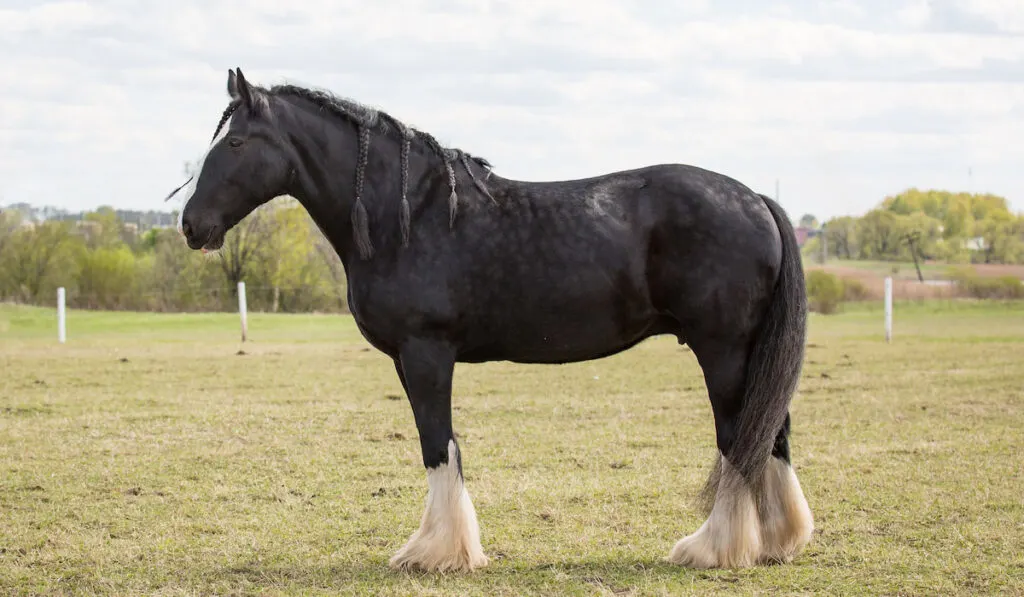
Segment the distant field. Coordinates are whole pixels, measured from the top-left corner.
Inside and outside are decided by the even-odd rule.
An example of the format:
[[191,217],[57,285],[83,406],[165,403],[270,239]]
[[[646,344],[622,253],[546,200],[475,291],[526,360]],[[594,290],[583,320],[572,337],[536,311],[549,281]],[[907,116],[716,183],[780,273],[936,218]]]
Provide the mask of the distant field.
[[[835,259],[828,262],[824,268],[831,270],[848,273],[870,274],[876,277],[892,276],[897,280],[917,280],[917,271],[912,261],[900,262],[861,260],[841,260]],[[920,267],[921,271],[926,280],[947,279],[949,270],[953,268],[967,268],[984,277],[1011,276],[1024,280],[1024,265],[984,264],[953,264],[930,262],[921,262]],[[805,258],[805,265],[809,268],[821,268],[820,264],[814,258]]]
[[831,260],[824,266],[812,258],[804,257],[806,271],[823,270],[845,279],[859,282],[867,293],[863,298],[880,302],[884,294],[884,279],[891,276],[893,280],[893,292],[896,300],[948,300],[966,297],[963,289],[950,283],[949,273],[952,268],[968,268],[983,278],[1009,276],[1024,280],[1024,265],[979,264],[965,265],[955,265],[940,263],[921,263],[921,269],[925,282],[919,282],[914,264],[910,262],[865,261],[857,260]]
[[652,340],[613,358],[567,366],[459,365],[455,383],[455,421],[491,567],[470,575],[439,576],[390,572],[386,561],[418,525],[426,489],[413,419],[389,360],[368,347],[346,315],[250,315],[250,343],[239,343],[237,316],[69,312],[67,345],[57,345],[53,310],[0,305],[0,594],[61,594],[676,595],[685,594],[982,595],[1024,594],[1024,432],[1024,303],[898,302],[893,345],[883,343],[880,304],[849,306],[840,316],[813,316],[805,375],[793,409],[795,462],[818,527],[809,550],[791,565],[732,571],[691,571],[662,561],[674,542],[703,522],[692,503],[712,461],[714,433],[703,381],[692,353],[667,338]]

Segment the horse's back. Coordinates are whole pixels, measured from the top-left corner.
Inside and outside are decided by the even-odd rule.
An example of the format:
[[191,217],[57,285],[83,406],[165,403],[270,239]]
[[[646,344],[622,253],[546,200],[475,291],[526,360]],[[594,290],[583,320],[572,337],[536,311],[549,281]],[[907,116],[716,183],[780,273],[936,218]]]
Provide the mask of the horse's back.
[[560,212],[563,230],[576,230],[579,248],[572,254],[579,255],[586,251],[606,269],[617,263],[620,274],[616,289],[627,290],[651,312],[669,314],[681,320],[711,320],[709,312],[729,317],[725,301],[745,315],[767,300],[780,269],[782,246],[778,228],[761,195],[732,177],[700,167],[683,164],[664,163],[582,179],[559,181],[547,184],[527,183],[524,191],[538,203]]
[[777,274],[778,238],[770,214],[757,194],[730,178],[705,170],[683,165],[663,164],[584,179],[539,183],[501,183],[494,188],[500,208],[475,217],[474,250],[466,253],[459,294],[471,344],[480,346],[478,357],[552,361],[592,358],[620,350],[653,333],[681,333],[666,318],[702,316],[700,311],[713,310],[723,291],[742,289],[755,292]]

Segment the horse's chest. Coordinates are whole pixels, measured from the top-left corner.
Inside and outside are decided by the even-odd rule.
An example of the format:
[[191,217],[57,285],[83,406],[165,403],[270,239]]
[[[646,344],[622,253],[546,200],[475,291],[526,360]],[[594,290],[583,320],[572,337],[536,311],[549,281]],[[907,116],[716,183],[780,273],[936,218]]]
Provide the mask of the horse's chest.
[[364,282],[357,279],[349,283],[349,309],[362,335],[375,347],[394,357],[402,343],[408,337],[417,335],[425,327],[440,327],[447,320],[446,309],[438,305],[438,293],[427,286],[413,288],[408,280],[405,284]]
[[396,356],[400,340],[398,331],[399,326],[387,300],[366,289],[354,287],[350,283],[349,292],[349,310],[360,332],[369,343],[386,354]]

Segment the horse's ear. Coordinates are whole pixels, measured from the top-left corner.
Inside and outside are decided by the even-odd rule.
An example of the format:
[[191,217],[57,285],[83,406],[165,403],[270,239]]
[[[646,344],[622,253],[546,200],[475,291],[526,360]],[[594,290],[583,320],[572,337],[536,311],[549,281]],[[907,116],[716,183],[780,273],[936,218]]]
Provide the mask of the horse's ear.
[[253,92],[249,84],[246,80],[240,68],[236,68],[234,72],[229,71],[228,86],[228,92],[232,99],[239,100],[245,105],[251,108],[253,107]]
[[230,98],[233,100],[241,99],[238,91],[236,74],[233,70],[229,69],[228,73],[227,88],[227,92]]

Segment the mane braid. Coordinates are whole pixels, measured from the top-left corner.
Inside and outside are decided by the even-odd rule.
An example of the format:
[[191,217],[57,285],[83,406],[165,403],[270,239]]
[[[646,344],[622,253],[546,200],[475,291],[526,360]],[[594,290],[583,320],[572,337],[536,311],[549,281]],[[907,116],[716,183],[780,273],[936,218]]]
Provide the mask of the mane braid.
[[407,247],[409,242],[411,219],[410,207],[407,196],[408,186],[408,167],[411,138],[407,135],[402,144],[401,163],[401,200],[400,223],[402,238],[402,246]]
[[493,202],[497,203],[494,198],[480,180],[477,178],[470,165],[468,155],[462,151],[460,154],[461,162],[469,174],[476,187]]
[[362,259],[369,259],[373,254],[373,249],[368,230],[368,216],[361,198],[368,159],[370,136],[369,127],[361,124],[358,128],[359,136],[359,152],[355,178],[355,199],[353,209],[353,224],[355,240]]
[[227,121],[237,109],[241,103],[240,100],[233,100],[225,109],[211,138],[211,144],[217,136]]
[[451,231],[454,227],[454,225],[457,209],[458,199],[456,191],[456,180],[454,170],[450,161],[446,159],[445,162],[445,166],[448,175],[451,192],[449,198],[449,226]]
[[487,188],[473,172],[470,161],[487,170],[487,179],[490,175],[492,166],[486,159],[471,155],[461,149],[444,147],[430,134],[406,125],[387,113],[364,105],[353,100],[338,97],[331,93],[288,84],[272,86],[266,93],[277,95],[289,95],[309,101],[321,109],[353,122],[359,130],[359,158],[356,175],[356,200],[353,209],[353,223],[358,247],[364,259],[371,257],[373,250],[368,231],[368,219],[365,208],[361,201],[362,189],[368,155],[369,135],[371,130],[378,130],[384,134],[396,132],[402,137],[402,188],[401,207],[399,215],[403,246],[408,246],[410,229],[410,209],[407,196],[408,188],[408,161],[411,142],[416,139],[442,160],[451,190],[449,198],[449,227],[454,230],[458,201],[453,163],[459,160],[466,169],[476,188],[491,200],[496,201]]

